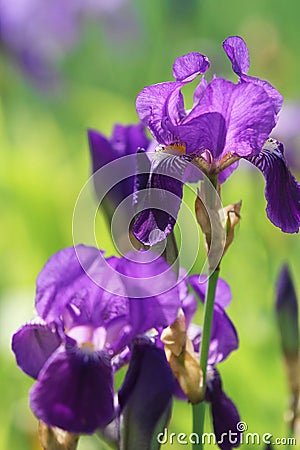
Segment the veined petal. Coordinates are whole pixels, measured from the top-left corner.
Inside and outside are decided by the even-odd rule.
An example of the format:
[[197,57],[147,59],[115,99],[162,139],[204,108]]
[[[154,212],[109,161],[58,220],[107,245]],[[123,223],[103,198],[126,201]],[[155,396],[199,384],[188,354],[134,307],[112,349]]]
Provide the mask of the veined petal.
[[[248,83],[244,83],[237,85],[225,80],[216,78],[212,80],[204,92],[199,103],[184,120],[178,128],[178,134],[180,138],[183,127],[190,126],[194,121],[200,129],[205,129],[208,125],[213,128],[210,134],[211,138],[207,140],[207,133],[199,133],[194,146],[200,149],[206,149],[210,150],[215,158],[220,159],[226,154],[230,152],[239,156],[244,156],[258,153],[265,141],[268,137],[275,124],[273,105],[263,88],[253,84]],[[208,148],[209,144],[213,148]]]
[[[218,278],[215,297],[215,304],[219,304],[222,308],[226,308],[230,302],[232,297],[230,286],[222,278]],[[188,279],[192,287],[203,303],[204,303],[207,286],[207,280],[205,281],[207,277],[204,275],[191,275]]]
[[259,78],[243,74],[240,78],[241,81],[244,82],[248,83],[252,83],[263,88],[268,95],[273,104],[275,115],[277,115],[281,109],[284,101],[283,97],[268,81],[260,79]]
[[71,320],[70,327],[74,321],[78,325],[89,320],[96,327],[115,317],[117,310],[123,314],[126,309],[126,301],[124,287],[118,275],[110,270],[103,256],[103,252],[96,248],[82,245],[77,246],[64,249],[52,256],[45,265],[37,278],[36,307],[39,315],[46,321],[59,321],[62,314],[68,313],[68,321]]
[[172,230],[175,224],[181,203],[183,192],[183,188],[184,174],[188,164],[183,157],[162,153],[157,156],[161,159],[152,161],[152,166],[146,189],[141,190],[136,192],[136,202],[139,206],[140,212],[136,220],[132,230],[137,239],[146,245],[153,245],[165,239]]
[[[138,216],[132,230],[136,238],[145,245],[153,245],[165,239],[175,226],[176,220],[179,210],[182,198],[183,183],[180,182],[164,175],[155,175],[151,177],[152,186],[147,189],[143,196],[143,199],[145,203],[161,205],[162,209],[146,207]],[[171,206],[172,211],[168,212],[163,210],[166,198],[166,191],[173,194]]]
[[241,37],[237,36],[229,36],[223,43],[223,47],[226,53],[232,64],[232,68],[235,73],[239,75],[243,74],[247,74],[250,66],[250,62],[248,49],[246,43]]
[[215,368],[211,373],[208,373],[207,392],[207,399],[211,404],[211,410],[213,422],[214,433],[215,433],[219,448],[222,450],[230,450],[239,446],[241,439],[241,432],[237,426],[240,421],[240,417],[237,408],[230,398],[223,392],[221,379],[219,374]]
[[193,99],[194,106],[199,102],[204,92],[208,85],[208,84],[207,80],[203,76],[200,81],[194,92]]
[[240,77],[240,82],[252,83],[261,86],[265,90],[272,102],[274,107],[275,115],[277,115],[281,108],[283,103],[283,98],[281,94],[268,82],[259,78],[250,76],[247,75],[249,68],[250,63],[248,50],[247,46],[245,42],[241,37],[237,36],[232,36],[223,41],[223,47],[232,64],[232,68],[235,73]]
[[[39,315],[46,321],[57,320],[67,303],[75,297],[76,290],[84,294],[86,291],[86,273],[79,260],[76,251],[75,247],[70,247],[62,250],[53,255],[47,262],[40,273],[37,279],[36,300],[36,308]],[[85,267],[91,267],[95,262],[99,256],[99,250],[95,248],[82,246],[78,246],[77,249],[87,250],[81,253],[82,261]]]
[[209,69],[210,63],[207,57],[199,53],[195,52],[192,52],[185,55],[178,57],[175,61],[173,65],[173,75],[176,80],[181,82],[184,81],[191,81],[197,76],[204,73]]
[[[179,89],[184,85],[184,82],[165,82],[146,87],[137,95],[136,106],[137,113],[142,123],[147,126],[158,143],[166,145],[170,145],[176,141],[174,134],[171,132],[169,127],[170,117],[176,118],[178,119],[182,115],[184,110],[183,103],[183,99]],[[171,96],[172,96],[172,106],[171,111],[168,104]]]
[[61,343],[61,340],[55,326],[51,326],[34,321],[24,325],[13,335],[12,342],[12,349],[15,354],[18,366],[27,374],[33,378],[37,378],[40,371],[48,359]]
[[207,58],[199,53],[193,52],[176,59],[173,66],[173,74],[176,80],[175,82],[167,82],[145,87],[139,94],[136,101],[136,107],[137,113],[142,123],[147,126],[158,143],[168,145],[178,142],[176,130],[177,126],[186,115],[181,88],[200,74],[206,72],[210,64]]
[[284,232],[291,233],[295,233],[299,231],[300,221],[300,185],[288,168],[284,157],[283,146],[280,142],[273,139],[269,139],[264,146],[259,154],[255,156],[245,158],[256,166],[264,175],[266,182],[265,194],[267,202],[266,212],[268,217],[273,224],[278,227]]
[[[201,155],[202,151],[208,150],[216,157],[222,154],[226,141],[226,135],[227,131],[225,118],[223,116],[220,112],[208,112],[200,113],[198,117],[194,111],[199,108],[196,106],[192,111],[180,125],[173,129],[173,131],[176,135],[179,142],[185,142],[187,154],[195,153]],[[203,98],[205,97],[205,91],[199,103],[202,105]]]
[[49,426],[55,426],[73,433],[93,433],[97,428],[106,426],[114,417],[113,396],[113,387],[112,370],[109,362],[104,355],[94,352],[84,352],[72,346],[64,350],[57,351],[44,367],[30,393],[30,405],[35,415]]

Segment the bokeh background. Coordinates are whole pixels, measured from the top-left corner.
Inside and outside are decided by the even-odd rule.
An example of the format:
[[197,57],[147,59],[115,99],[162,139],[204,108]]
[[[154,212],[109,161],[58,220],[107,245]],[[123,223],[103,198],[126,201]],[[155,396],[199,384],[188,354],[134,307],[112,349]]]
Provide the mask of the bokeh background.
[[[247,41],[251,57],[251,74],[270,81],[285,97],[285,109],[282,114],[282,124],[276,135],[286,142],[287,158],[298,177],[300,166],[300,40],[299,25],[300,5],[297,0],[254,0],[250,2],[206,0],[107,0],[71,1],[33,0],[19,1],[1,0],[0,13],[0,86],[1,90],[0,119],[1,172],[0,297],[0,450],[40,450],[36,435],[37,422],[28,408],[28,391],[33,382],[17,368],[10,347],[11,335],[23,322],[32,318],[36,276],[49,256],[63,247],[72,245],[72,214],[77,197],[90,172],[90,165],[86,131],[89,126],[109,135],[115,122],[127,124],[137,122],[134,102],[138,92],[146,85],[171,79],[171,66],[176,56],[192,51],[200,51],[208,56],[212,64],[210,72],[234,80],[230,64],[220,44],[229,35],[239,34]],[[268,221],[265,214],[264,182],[260,172],[244,166],[227,181],[222,193],[224,205],[243,199],[242,218],[233,244],[222,264],[222,276],[231,284],[233,299],[228,311],[238,330],[241,347],[220,368],[226,393],[237,403],[243,421],[247,423],[249,432],[271,433],[276,437],[288,437],[284,416],[288,403],[288,392],[274,313],[275,281],[282,263],[289,262],[298,293],[300,289],[299,235],[285,235]],[[191,407],[185,403],[175,402],[170,431],[191,432]],[[105,222],[99,218],[99,245],[111,254],[114,250]],[[102,448],[95,436],[81,439],[80,449],[90,450]],[[163,448],[182,448],[174,443]],[[207,415],[207,432],[211,429]],[[197,263],[192,270],[197,273]],[[255,449],[263,446],[250,445]]]

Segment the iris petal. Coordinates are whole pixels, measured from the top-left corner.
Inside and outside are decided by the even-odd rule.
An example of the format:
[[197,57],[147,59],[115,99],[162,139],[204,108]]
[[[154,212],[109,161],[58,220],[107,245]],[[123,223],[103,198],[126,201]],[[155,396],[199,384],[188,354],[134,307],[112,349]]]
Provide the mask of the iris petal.
[[187,168],[189,170],[189,164],[183,157],[159,153],[159,159],[153,161],[146,188],[136,192],[136,200],[139,204],[139,208],[141,212],[138,216],[132,230],[137,239],[146,245],[153,245],[165,239],[167,235],[171,232],[175,224],[176,220],[182,200],[184,175]]
[[44,367],[30,393],[30,404],[33,411],[38,418],[50,426],[55,426],[73,433],[93,433],[97,428],[105,426],[114,418],[112,370],[108,361],[100,353],[92,352],[84,352],[70,346],[66,351],[57,351]]
[[180,300],[178,291],[176,274],[164,259],[152,251],[142,252],[130,253],[121,259],[117,267],[118,272],[124,275],[123,281],[126,288],[129,299],[130,317],[130,324],[135,335],[145,332],[152,328],[164,327],[170,325],[176,318],[178,309],[180,306]]
[[223,392],[221,379],[219,374],[215,368],[211,374],[211,378],[208,384],[207,395],[207,399],[211,404],[211,409],[213,422],[214,432],[215,433],[219,448],[222,450],[230,450],[239,446],[241,439],[241,431],[239,431],[238,425],[240,421],[240,417],[237,408],[230,398]]
[[[232,153],[241,156],[245,156],[258,153],[275,125],[274,110],[273,104],[263,88],[252,83],[243,83],[236,85],[220,78],[214,78],[202,94],[201,100],[177,128],[176,132],[180,140],[184,142],[193,131],[193,149],[204,150],[208,148],[216,159],[220,159],[228,153]],[[201,133],[196,131],[200,129]]]
[[[126,299],[121,300],[125,293],[122,283],[117,274],[110,270],[103,256],[103,252],[96,248],[82,245],[77,246],[64,249],[52,256],[45,265],[38,277],[37,281],[36,308],[39,315],[46,321],[59,321],[61,314],[66,313],[66,306],[69,305],[77,310],[71,319],[75,321],[79,324],[84,320],[90,319],[94,326],[98,326],[108,321],[111,316],[107,316],[108,306],[110,302],[112,314],[116,305],[123,310]],[[96,309],[97,314],[94,313]]]
[[197,76],[206,72],[210,65],[209,61],[206,56],[196,52],[191,52],[176,59],[173,65],[173,75],[176,81],[191,81]]
[[236,330],[232,322],[228,316],[225,312],[220,306],[216,304],[214,308],[214,313],[212,327],[211,338],[209,350],[209,358],[208,363],[212,365],[220,362],[224,360],[228,357],[230,353],[238,348],[238,338]]
[[283,103],[283,98],[281,94],[268,82],[259,78],[250,76],[247,75],[249,68],[250,63],[247,45],[241,37],[237,36],[232,36],[223,41],[223,47],[227,55],[232,63],[232,68],[235,73],[240,77],[240,82],[252,83],[262,87],[268,95],[272,102],[275,111],[275,115],[277,115],[281,108]]
[[232,68],[235,73],[239,75],[243,73],[243,74],[247,74],[250,66],[250,62],[248,49],[246,43],[241,37],[237,36],[229,36],[223,43],[223,47],[226,53],[232,64]]
[[[112,209],[114,210],[119,203],[128,196],[132,194],[134,177],[128,177],[122,180],[123,174],[120,166],[119,178],[121,181],[113,186],[104,197],[104,187],[110,185],[109,176],[109,170],[97,173],[97,171],[107,164],[125,155],[135,154],[138,148],[148,148],[149,140],[146,136],[143,125],[139,124],[124,126],[117,123],[114,127],[112,136],[110,140],[96,131],[92,130],[88,130],[88,134],[92,165],[93,181],[96,193],[99,199],[103,201],[102,206],[110,218]],[[114,171],[118,170],[118,166],[114,165]]]
[[267,202],[266,212],[268,217],[273,224],[278,227],[284,232],[291,233],[298,233],[300,224],[300,185],[293,175],[292,175],[287,166],[283,151],[283,145],[279,142],[272,139],[267,141],[261,152],[255,156],[245,158],[256,166],[264,175],[266,182],[265,194]]
[[[170,409],[174,385],[174,377],[167,361],[163,350],[147,344],[136,344],[134,347],[131,361],[123,384],[119,392],[119,400],[123,417],[124,431],[122,434],[123,442],[122,448],[146,450],[152,448],[151,441],[155,439],[154,432],[160,431],[167,423],[170,413]],[[157,429],[158,423],[160,426],[158,431]]]
[[[183,100],[180,94],[180,89],[184,84],[184,82],[165,82],[146,87],[138,94],[136,102],[136,107],[137,113],[142,123],[147,126],[158,143],[166,145],[170,145],[176,141],[174,134],[169,130],[170,115],[174,118],[180,117],[183,111]],[[169,100],[172,95],[172,106],[171,111],[168,105]]]
[[[215,303],[219,305],[223,308],[226,308],[229,304],[231,300],[232,296],[231,292],[230,287],[222,278],[219,278],[217,284],[215,298]],[[207,277],[204,275],[192,275],[188,278],[190,284],[197,294],[202,302],[204,303],[207,286]]]
[[51,327],[45,324],[32,322],[24,325],[14,334],[12,341],[12,349],[15,353],[18,366],[27,374],[33,378],[37,378],[40,371],[47,360],[59,346],[61,342],[59,335],[54,327]]

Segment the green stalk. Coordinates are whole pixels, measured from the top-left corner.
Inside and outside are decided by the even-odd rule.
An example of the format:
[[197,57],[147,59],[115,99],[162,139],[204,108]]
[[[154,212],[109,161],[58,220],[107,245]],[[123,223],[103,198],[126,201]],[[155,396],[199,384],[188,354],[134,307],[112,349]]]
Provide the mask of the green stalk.
[[196,436],[193,440],[194,442],[192,448],[195,450],[203,449],[202,438],[203,431],[204,427],[205,411],[205,402],[203,402],[196,404],[192,405],[193,421],[193,433],[196,433],[199,438],[199,443],[196,443]]
[[208,357],[209,347],[211,335],[212,322],[214,309],[214,304],[216,288],[218,278],[219,274],[219,269],[216,269],[210,276],[208,280],[208,284],[206,293],[204,315],[203,328],[202,335],[200,351],[200,366],[202,370],[203,374],[203,385],[205,389],[206,381],[207,363]]
[[[200,351],[200,365],[203,375],[203,395],[205,394],[206,382],[207,364],[211,334],[212,323],[214,308],[214,302],[217,282],[219,273],[219,269],[215,269],[209,277],[208,282],[205,301],[204,318],[201,344]],[[202,402],[196,405],[193,405],[193,432],[199,436],[199,443],[193,444],[193,450],[202,450],[203,448],[202,437],[204,428],[205,408],[205,403]]]

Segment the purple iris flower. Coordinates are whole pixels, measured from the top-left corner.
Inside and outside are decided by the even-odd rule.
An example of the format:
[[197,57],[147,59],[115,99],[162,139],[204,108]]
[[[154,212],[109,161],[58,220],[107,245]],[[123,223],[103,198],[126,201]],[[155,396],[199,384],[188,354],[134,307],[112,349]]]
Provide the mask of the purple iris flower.
[[[230,398],[223,391],[220,375],[216,368],[216,364],[220,363],[228,357],[230,353],[238,348],[238,337],[234,326],[224,309],[229,303],[231,299],[231,293],[230,288],[224,280],[219,279],[217,285],[209,353],[207,371],[207,384],[205,401],[210,402],[214,430],[219,446],[222,450],[228,450],[239,446],[240,442],[241,434],[237,427],[240,417],[236,407]],[[207,282],[204,282],[204,277],[193,275],[188,278],[190,283],[200,300],[204,303]],[[188,323],[189,327],[187,332],[194,345],[195,353],[199,353],[201,338],[201,329],[192,323]],[[196,309],[197,305],[193,303],[191,297],[187,297],[188,301],[184,300],[182,306],[186,317],[191,317],[191,313]],[[236,433],[236,442],[230,442],[229,437],[229,429],[232,433]]]
[[[88,130],[88,134],[92,163],[92,168],[94,187],[100,201],[103,197],[103,189],[104,181],[103,177],[110,176],[109,171],[96,174],[98,170],[113,161],[123,156],[135,154],[139,148],[146,150],[150,142],[146,135],[142,124],[137,124],[125,126],[119,124],[115,124],[112,134],[112,138],[108,139],[100,133],[94,130]],[[111,220],[112,215],[117,206],[127,197],[133,194],[134,190],[134,177],[132,176],[123,179],[123,175],[120,167],[119,182],[107,193],[102,202],[104,210],[109,220]],[[127,217],[130,220],[133,216],[133,209],[130,211],[131,202],[125,207],[122,219],[128,225]],[[112,170],[117,171],[119,166],[114,166]]]
[[[168,326],[175,320],[180,303],[179,295],[175,275],[164,260],[156,255],[154,259],[149,258],[149,252],[133,253],[122,258],[113,257],[105,259],[102,252],[95,248],[82,245],[64,249],[51,257],[38,276],[35,305],[39,317],[23,326],[13,335],[12,348],[16,356],[17,363],[25,373],[37,380],[30,393],[30,404],[35,415],[49,426],[54,426],[76,433],[92,433],[98,428],[104,428],[116,416],[113,401],[113,373],[119,366],[124,354],[136,337],[150,329]],[[161,287],[160,291],[153,291],[153,285]]]
[[[249,64],[248,48],[242,38],[234,36],[226,39],[223,43],[224,49],[232,64],[232,68],[239,78],[238,84],[214,76],[209,83],[202,77],[194,93],[194,105],[190,111],[185,110],[181,89],[198,76],[205,73],[209,67],[209,60],[201,53],[190,53],[176,59],[173,68],[173,75],[176,81],[165,82],[146,87],[138,95],[136,105],[138,115],[142,123],[147,126],[158,144],[157,150],[159,154],[152,164],[152,169],[147,186],[148,190],[154,187],[173,193],[179,199],[174,201],[174,206],[167,219],[153,212],[146,211],[141,213],[133,229],[135,236],[145,244],[149,244],[151,232],[156,229],[162,230],[157,235],[159,240],[165,237],[173,228],[182,198],[182,185],[188,178],[186,172],[189,161],[198,167],[208,177],[223,183],[237,167],[239,159],[244,158],[260,169],[266,180],[267,215],[271,221],[285,232],[298,232],[300,217],[300,186],[287,167],[281,143],[268,138],[277,121],[277,116],[283,101],[282,96],[266,81],[247,75]],[[159,174],[157,168],[162,165],[178,172],[171,183],[166,186],[166,176]],[[164,193],[161,193],[161,204],[163,210]]]

